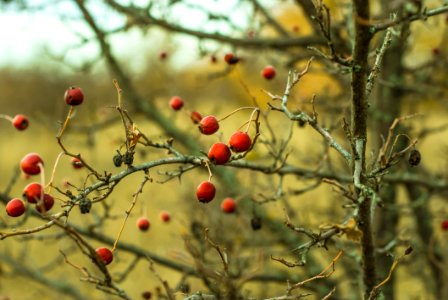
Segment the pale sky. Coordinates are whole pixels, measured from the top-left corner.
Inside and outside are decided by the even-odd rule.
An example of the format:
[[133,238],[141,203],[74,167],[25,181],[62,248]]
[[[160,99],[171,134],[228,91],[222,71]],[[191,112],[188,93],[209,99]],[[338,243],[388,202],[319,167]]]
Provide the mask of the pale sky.
[[[67,61],[73,62],[73,57],[91,57],[97,50],[96,42],[82,47],[76,47],[80,41],[78,33],[84,36],[91,36],[90,30],[83,21],[75,17],[80,15],[78,8],[69,0],[65,1],[60,0],[42,10],[32,13],[17,11],[13,9],[8,9],[0,12],[0,59],[0,66],[13,65],[25,67],[32,61],[37,60],[44,61],[51,58],[46,54],[46,49],[52,54],[58,56],[66,55]],[[140,52],[148,50],[158,51],[154,45],[138,31],[134,31],[125,35],[121,35],[113,40],[114,50],[121,55],[135,57],[136,52]],[[205,21],[205,15],[179,6],[169,13],[185,26],[193,28],[201,28]],[[89,6],[101,19],[101,25],[115,28],[124,20],[112,11],[103,9],[100,0],[90,0]],[[218,13],[230,11],[238,0],[190,0],[189,2],[195,5],[202,5]],[[247,20],[248,8],[240,11],[233,11],[231,15],[233,20],[241,24]],[[29,2],[36,6],[49,0],[34,0]],[[156,33],[156,40],[161,41],[162,35]],[[192,43],[190,47],[186,47],[192,51],[196,50]],[[221,30],[217,24],[212,30]],[[189,42],[183,38],[183,42]]]

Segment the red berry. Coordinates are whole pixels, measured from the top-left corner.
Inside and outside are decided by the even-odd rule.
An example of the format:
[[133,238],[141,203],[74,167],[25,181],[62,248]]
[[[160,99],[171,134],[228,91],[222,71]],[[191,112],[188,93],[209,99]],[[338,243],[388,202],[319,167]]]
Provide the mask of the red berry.
[[274,78],[276,74],[275,68],[272,66],[267,66],[262,70],[261,74],[263,77],[269,80]]
[[38,212],[43,213],[48,211],[53,207],[54,203],[54,199],[51,195],[47,194],[44,194],[43,197],[43,201],[39,203],[40,202],[37,202],[36,209]]
[[201,133],[206,135],[210,135],[216,132],[219,128],[219,123],[215,116],[210,115],[201,119],[198,127]]
[[235,152],[242,152],[246,151],[250,148],[252,143],[251,139],[247,133],[239,131],[235,131],[237,132],[233,133],[229,140],[230,149]]
[[29,184],[24,188],[23,195],[23,197],[30,203],[37,203],[38,200],[43,196],[43,192],[42,185],[38,183],[34,182]]
[[65,92],[64,97],[65,101],[68,105],[75,106],[82,104],[82,103],[84,99],[84,94],[81,88],[73,86],[71,87],[69,87]]
[[231,152],[229,148],[226,144],[222,143],[214,143],[209,150],[208,155],[209,160],[213,162],[214,164],[219,165],[224,164],[228,162],[231,156]]
[[15,198],[11,200],[6,204],[6,211],[9,216],[14,217],[18,217],[22,215],[25,211],[25,207],[24,202],[19,199]]
[[182,98],[178,96],[174,96],[170,99],[169,104],[172,109],[177,111],[181,109],[183,107],[184,103],[184,102]]
[[102,261],[105,265],[106,265],[110,264],[113,260],[113,254],[109,249],[104,247],[99,247],[101,248],[97,248],[95,251],[98,256]]
[[36,153],[29,153],[23,157],[20,163],[20,166],[22,170],[25,174],[31,175],[35,175],[39,174],[41,170],[40,169],[39,164],[43,165],[43,161],[41,157]]
[[448,231],[448,220],[444,220],[441,222],[441,226],[442,230],[447,231]]
[[13,125],[16,129],[21,131],[26,129],[29,125],[29,121],[27,117],[21,114],[18,114],[13,118],[12,123]]
[[440,48],[436,47],[435,46],[432,50],[433,55],[436,56],[440,54]]
[[151,299],[152,295],[153,294],[149,291],[145,291],[141,294],[142,296],[142,298],[147,300]]
[[191,119],[194,124],[198,124],[202,119],[202,117],[200,113],[196,111],[192,111],[194,112],[191,112],[190,117]]
[[225,198],[221,204],[221,208],[223,212],[228,213],[233,213],[236,209],[236,202],[231,198]]
[[232,53],[229,53],[224,56],[225,63],[226,62],[230,65],[232,65],[238,63],[240,59],[237,57]]
[[159,58],[160,60],[164,60],[166,59],[168,55],[167,52],[163,51],[159,53]]
[[82,168],[84,166],[82,162],[79,158],[73,157],[71,159],[71,163],[73,167],[73,168],[78,169]]
[[203,203],[207,203],[211,201],[214,197],[216,192],[216,188],[215,187],[212,183],[208,181],[204,181],[197,187],[196,194],[198,200]]
[[140,217],[137,221],[137,227],[142,231],[147,231],[149,229],[150,225],[150,224],[149,220],[145,217]]
[[162,211],[160,214],[160,219],[164,222],[169,222],[171,218],[170,214],[166,211]]

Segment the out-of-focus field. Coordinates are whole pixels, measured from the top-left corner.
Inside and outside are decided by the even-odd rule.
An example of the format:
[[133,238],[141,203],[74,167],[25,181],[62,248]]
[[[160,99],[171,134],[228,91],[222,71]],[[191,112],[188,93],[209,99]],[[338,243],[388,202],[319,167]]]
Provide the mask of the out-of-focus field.
[[[226,192],[219,189],[217,199],[208,205],[199,204],[194,197],[194,191],[198,181],[207,176],[205,170],[184,175],[181,182],[174,180],[158,185],[157,180],[162,178],[154,169],[149,172],[154,182],[146,185],[143,194],[139,197],[120,241],[140,246],[156,254],[184,263],[193,265],[193,260],[184,249],[182,235],[188,231],[188,219],[203,220],[207,214],[219,214],[220,199],[226,196]],[[5,122],[1,122],[2,142],[0,146],[1,168],[0,187],[5,187],[17,169],[17,165],[23,155],[29,152],[39,152],[45,161],[45,176],[47,183],[52,174],[52,169],[60,150],[56,143],[57,121],[63,118],[49,119],[42,115],[34,115],[24,107],[20,112],[31,113],[31,125],[25,132],[18,132]],[[53,272],[46,274],[55,280],[68,281],[89,294],[90,299],[109,299],[86,282],[77,282],[82,275],[79,271],[64,263],[59,250],[66,252],[71,262],[79,266],[86,266],[95,274],[95,270],[83,256],[79,255],[71,242],[57,240],[35,241],[27,243],[28,247],[24,250],[21,245],[29,236],[9,238],[0,242],[3,255],[8,254],[12,257],[23,257],[22,263],[32,267],[37,273],[40,268],[54,268],[45,264],[59,256]],[[62,140],[69,150],[83,155],[98,171],[119,172],[112,164],[112,158],[123,137],[123,128],[118,124],[96,133],[94,139],[95,147],[88,147],[86,135],[69,130]],[[330,187],[323,185],[319,189],[294,198],[290,203],[297,213],[295,219],[303,225],[313,227],[332,222],[330,211],[335,210],[342,214],[340,199]],[[142,179],[142,174],[135,174],[123,180],[106,202],[112,206],[113,219],[107,222],[107,229],[103,233],[115,238],[124,218],[124,212],[131,204],[133,194],[138,188]],[[45,287],[45,283],[39,285],[22,276],[4,278],[0,276],[0,295],[7,295],[12,299],[64,299],[63,295],[53,293]],[[318,151],[320,138],[310,128],[295,129],[291,159],[301,165],[318,164],[313,159]],[[143,290],[153,290],[161,284],[149,270],[147,261],[141,260],[136,268],[122,285],[137,300]],[[419,145],[425,166],[438,171],[446,167],[446,159],[443,155],[446,132],[431,136]],[[427,299],[422,285],[404,265],[398,268],[400,282],[398,290],[402,298]],[[82,186],[86,175],[86,169],[74,170],[71,166],[68,157],[63,157],[54,172],[54,184],[63,188],[63,181],[68,180],[76,186]],[[421,106],[426,118],[414,120],[415,128],[422,126],[435,126],[444,122],[445,116],[435,103]],[[176,124],[186,124],[184,128],[201,142],[211,142],[224,137],[202,137],[193,124],[188,123],[188,116],[183,113],[175,113],[161,108],[163,113],[170,115]],[[95,223],[95,214],[101,211],[101,205],[95,205],[91,214],[81,215],[76,208],[70,215],[70,221],[82,227]],[[109,268],[114,277],[118,277],[131,259],[125,252],[118,250],[114,263]],[[226,234],[226,230],[244,230],[245,224],[234,215],[223,216],[222,234]],[[239,106],[236,101],[221,105],[214,101],[212,106],[200,103],[203,112],[219,107],[218,115],[223,115]],[[160,134],[152,123],[137,117],[136,122],[141,130],[157,140]],[[152,225],[148,232],[139,232],[135,226],[135,221],[143,211],[147,213]],[[20,197],[23,187],[28,183],[39,179],[20,176],[10,192],[11,196]],[[156,265],[158,273],[174,285],[180,278],[179,274]],[[284,214],[282,202],[267,203],[271,216],[282,219]],[[272,293],[273,288],[281,292],[285,285],[259,285],[251,283],[255,291],[262,293],[267,290]],[[78,121],[84,119],[81,114],[92,113],[81,107],[69,125],[88,125],[90,121]],[[135,163],[151,160],[161,155],[151,148],[144,156],[139,151]],[[409,235],[413,229],[412,218],[402,215],[403,228]],[[165,209],[171,213],[172,221],[166,225],[159,218],[159,212]],[[31,218],[17,228],[30,228],[40,225],[42,221]],[[238,123],[234,120],[225,123],[222,136],[227,136]],[[242,184],[250,184],[251,172],[237,171]],[[332,258],[323,250],[315,250],[323,265]],[[42,231],[36,237],[62,233],[58,228]],[[288,124],[279,117],[274,128],[280,132]],[[1,210],[0,217],[5,224],[16,223]],[[262,145],[257,145],[252,155],[247,158],[256,161],[258,152],[262,152]],[[298,185],[295,177],[287,177],[286,188]],[[199,290],[202,284],[197,280],[191,280],[191,290]],[[357,279],[349,275],[336,272],[334,276],[341,276],[348,282]],[[260,267],[260,271],[274,267],[278,269],[283,267],[270,263]],[[112,109],[106,109],[106,114],[111,115],[117,113]],[[8,264],[1,264],[5,271],[11,270]],[[163,171],[174,168],[169,166],[157,169]],[[440,206],[434,201],[434,208],[439,211]],[[3,105],[8,105],[8,99],[2,99]],[[166,100],[160,100],[160,107],[166,104]],[[271,255],[260,249],[260,255]],[[253,235],[267,234],[262,230]],[[58,201],[53,211],[60,209]],[[95,241],[93,246],[102,246]],[[92,99],[87,95],[87,103]],[[262,124],[262,137],[265,132]],[[403,205],[407,203],[403,196]],[[52,194],[58,197],[53,189]]]
[[[62,141],[70,152],[79,153],[98,171],[116,173],[122,170],[113,167],[112,158],[123,141],[124,131],[119,120],[112,125],[95,133],[89,141],[87,134],[76,130],[80,126],[90,126],[119,114],[111,107],[116,105],[116,94],[109,77],[100,72],[88,76],[83,74],[68,76],[41,67],[45,70],[4,70],[0,78],[0,113],[14,115],[22,112],[30,117],[30,126],[25,132],[17,132],[6,120],[0,120],[0,191],[4,190],[17,170],[20,159],[29,152],[38,152],[45,161],[45,178],[46,182],[54,175],[54,184],[65,190],[64,181],[79,187],[93,183],[92,177],[85,183],[87,169],[73,170],[68,157],[62,157],[53,174],[53,167],[60,150],[55,137],[68,109],[61,96],[68,86],[76,84],[85,88],[86,102],[78,108]],[[207,179],[208,174],[205,168],[187,173],[179,180],[175,179],[162,184],[157,182],[166,178],[158,172],[175,170],[177,166],[164,166],[149,171],[153,182],[147,184],[138,199],[121,237],[120,242],[137,245],[153,253],[194,267],[194,260],[185,249],[183,236],[190,232],[189,224],[191,219],[204,222],[212,215],[217,219],[211,224],[218,233],[226,235],[229,230],[236,236],[235,244],[242,248],[249,230],[249,216],[223,215],[219,207],[221,200],[228,196],[234,196],[239,201],[249,201],[250,196],[257,196],[260,191],[255,188],[258,183],[265,188],[265,194],[274,194],[278,179],[249,171],[234,169],[241,184],[248,187],[246,195],[230,195],[218,186],[217,198],[205,206],[195,199],[195,190],[198,183]],[[162,62],[153,62],[147,76],[135,76],[136,88],[173,122],[203,145],[202,150],[208,152],[208,145],[219,140],[226,142],[231,133],[250,117],[246,112],[239,113],[223,122],[220,134],[212,136],[202,136],[185,111],[175,112],[168,109],[168,98],[173,95],[182,95],[186,100],[186,109],[199,110],[203,115],[214,114],[221,117],[241,106],[252,105],[251,96],[255,97],[265,111],[269,98],[263,90],[282,95],[288,70],[279,68],[277,78],[269,83],[260,78],[257,58],[246,57],[245,63],[251,67],[241,67],[222,78],[209,80],[209,73],[223,71],[223,64],[211,65],[205,57],[186,71],[164,66]],[[38,239],[42,237],[62,234],[57,227],[32,235],[36,239],[30,242],[31,236],[12,237],[0,241],[0,298],[7,295],[11,300],[44,299],[71,299],[47,288],[43,280],[39,284],[24,275],[6,276],[15,268],[8,264],[8,258],[21,258],[21,263],[35,270],[34,279],[40,281],[44,272],[53,281],[68,282],[93,299],[111,299],[108,295],[96,290],[94,286],[79,279],[83,277],[80,271],[65,263],[59,250],[63,251],[74,265],[87,267],[93,274],[99,274],[94,266],[79,252],[70,239]],[[295,213],[291,222],[317,230],[319,226],[335,223],[335,216],[344,216],[341,197],[331,186],[322,184],[318,189],[290,198],[289,205]],[[328,126],[340,123],[341,115],[330,115],[318,108],[349,103],[349,99],[333,99],[338,92],[320,64],[316,63],[312,74],[305,76],[291,97],[290,107],[311,112],[309,101],[314,93],[320,122]],[[111,216],[101,233],[115,238],[143,178],[142,173],[124,178],[105,202],[111,206]],[[300,167],[316,168],[320,165],[323,148],[321,137],[308,126],[301,128],[294,125],[289,162]],[[446,123],[446,106],[435,99],[425,99],[421,104],[415,105],[415,99],[409,99],[402,114],[423,113],[422,117],[417,117],[405,122],[409,126],[411,138],[424,128],[434,128]],[[397,299],[430,299],[419,276],[419,272],[427,272],[423,259],[415,260],[411,258],[397,267],[398,278]],[[422,165],[436,173],[447,173],[447,130],[429,136],[416,145],[422,154]],[[142,291],[154,290],[162,285],[149,269],[149,263],[142,258],[135,269],[120,285],[134,299],[139,299]],[[268,259],[271,254],[294,258],[289,252],[272,253],[261,247],[258,253],[244,253],[255,267],[254,272],[267,273],[273,269],[300,275],[300,268],[289,269]],[[413,215],[405,191],[400,191],[399,203],[404,206],[400,221],[400,235],[418,244]],[[155,124],[130,108],[130,113],[140,130],[154,141],[162,141],[167,138]],[[255,282],[247,284],[248,295],[255,297],[262,295],[281,295],[287,284],[268,284]],[[105,207],[95,204],[90,214],[81,215],[76,207],[70,215],[69,221],[84,228],[94,224]],[[125,251],[117,250],[114,261],[108,268],[115,279],[119,278],[132,259]],[[280,139],[286,139],[290,123],[278,113],[271,113],[272,129]],[[436,227],[447,214],[446,200],[434,197],[430,201]],[[136,153],[135,164],[166,156],[165,150],[141,149]],[[336,266],[334,277],[345,283],[343,288],[350,289],[358,282],[357,274],[351,274]],[[283,220],[285,203],[281,200],[266,203],[271,218]],[[156,271],[174,287],[180,279],[180,274],[155,263]],[[19,176],[10,191],[11,197],[20,197],[25,184],[41,179]],[[324,268],[337,253],[320,248],[311,251]],[[265,146],[260,142],[246,159],[268,163]],[[310,181],[302,182],[294,176],[287,176],[284,183],[284,190],[303,188],[310,185]],[[152,225],[148,232],[140,232],[135,225],[136,219],[146,213]],[[44,221],[29,217],[18,229],[31,228],[41,225]],[[263,235],[272,234],[265,229],[253,233],[248,237],[263,243]],[[1,205],[0,223],[10,225],[18,222],[8,217]],[[347,146],[342,128],[338,125],[333,133],[339,142]],[[448,236],[437,229],[436,236],[445,250],[448,246]],[[348,168],[337,161],[334,151],[330,151],[336,170],[348,173]],[[412,51],[429,53],[431,48],[428,43],[419,43]],[[170,211],[171,223],[163,223],[158,216],[162,210]],[[198,279],[189,279],[192,292],[204,288]],[[269,130],[262,119],[260,140],[267,139]],[[380,133],[370,132],[370,142],[376,139]],[[52,212],[60,210],[61,201],[57,200]],[[265,258],[265,264],[257,263],[258,256]],[[221,269],[220,261],[217,257],[215,269]],[[92,241],[94,247],[102,246],[100,242]],[[125,106],[130,107],[124,90]],[[59,194],[53,189],[51,193],[57,199]],[[419,32],[429,31],[418,27]],[[352,263],[348,257],[343,257],[347,262]]]

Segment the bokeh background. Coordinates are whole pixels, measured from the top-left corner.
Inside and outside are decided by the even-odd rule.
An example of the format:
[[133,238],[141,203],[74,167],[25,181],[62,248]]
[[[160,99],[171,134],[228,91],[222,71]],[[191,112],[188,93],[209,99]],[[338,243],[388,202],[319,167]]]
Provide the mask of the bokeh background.
[[[55,137],[68,111],[62,95],[68,86],[81,86],[86,96],[85,103],[78,108],[63,139],[64,143],[72,152],[79,153],[99,171],[117,173],[111,159],[124,140],[122,125],[116,110],[117,96],[112,82],[114,75],[109,72],[93,33],[72,1],[2,1],[0,19],[0,113],[13,116],[21,112],[30,118],[30,127],[19,133],[5,120],[0,120],[0,191],[13,182],[9,195],[20,198],[24,186],[35,179],[17,175],[19,161],[27,152],[38,152],[45,160],[47,181],[60,151]],[[265,112],[271,100],[266,91],[280,96],[284,91],[288,70],[304,68],[305,60],[293,61],[288,53],[282,51],[241,49],[216,42],[176,34],[154,26],[149,28],[135,27],[112,34],[108,38],[113,53],[131,80],[136,90],[162,114],[198,142],[204,153],[212,142],[224,141],[249,118],[250,112],[243,111],[225,120],[218,135],[202,136],[189,118],[189,109],[221,117],[242,106],[252,106],[254,99]],[[263,227],[259,232],[250,230],[250,214],[224,215],[219,208],[221,200],[231,195],[241,205],[258,210],[257,200],[275,194],[279,178],[242,170],[234,170],[240,185],[247,187],[244,194],[233,194],[224,187],[218,189],[216,200],[206,206],[198,203],[194,195],[197,184],[208,176],[205,168],[186,173],[181,179],[164,182],[163,172],[175,170],[174,166],[163,166],[149,172],[154,181],[144,187],[120,240],[177,262],[193,266],[195,262],[184,246],[184,236],[191,233],[192,220],[212,229],[214,239],[233,243],[230,253],[243,257],[254,273],[289,272],[300,278],[308,273],[298,268],[291,270],[268,259],[270,255],[295,258],[290,251],[268,244],[272,231]],[[82,274],[64,262],[61,249],[75,265],[89,266],[89,259],[81,255],[72,241],[61,237],[60,229],[52,228],[37,234],[9,238],[0,241],[0,299],[74,299],[73,295],[48,286],[48,280],[59,286],[69,285],[87,299],[111,299],[92,285],[79,280]],[[435,68],[421,68],[421,76],[436,79],[440,86],[418,85],[418,92],[409,94],[405,99],[401,115],[422,113],[406,123],[410,135],[416,135],[423,129],[445,126],[447,113],[446,90],[446,68],[436,66],[446,64],[447,29],[445,14],[414,23],[404,66],[410,68],[431,65]],[[277,33],[263,23],[261,16],[254,15],[252,5],[243,1],[210,1],[182,1],[177,5],[168,6],[168,1],[154,1],[156,14],[190,28],[241,37],[275,37]],[[310,98],[315,94],[320,123],[333,128],[333,135],[346,146],[344,133],[338,122],[346,112],[349,104],[349,85],[336,81],[323,63],[316,62],[291,95],[290,107],[311,112]],[[262,204],[271,218],[283,220],[286,210],[292,213],[292,221],[309,228],[335,223],[344,213],[340,196],[330,185],[322,185],[308,192]],[[291,164],[312,169],[319,166],[325,148],[320,137],[309,127],[294,126],[292,141],[288,146]],[[142,174],[135,174],[124,179],[107,200],[110,216],[100,228],[102,234],[115,239],[125,214],[142,179]],[[433,299],[419,272],[430,272],[422,257],[404,263],[398,268],[397,299]],[[312,29],[303,13],[293,1],[262,1],[279,23],[294,37],[310,34]],[[422,154],[422,165],[433,174],[446,175],[446,130],[440,130],[420,140],[418,147]],[[151,291],[155,296],[162,285],[149,269],[148,261],[141,259],[133,271],[119,283],[133,299],[140,299],[142,291]],[[132,21],[110,9],[100,1],[87,1],[88,7],[104,31],[113,31]],[[416,243],[415,220],[405,190],[399,190],[397,204],[400,210],[399,238]],[[124,104],[140,130],[153,140],[164,140],[168,137],[153,120],[147,118],[127,100],[127,91],[123,90]],[[81,187],[88,173],[85,169],[73,170],[68,156],[62,158],[55,171],[55,184],[65,190],[67,181]],[[429,199],[435,239],[447,250],[447,235],[440,230],[439,223],[448,216],[445,197],[437,194]],[[246,285],[247,298],[281,294],[286,286],[284,282],[268,283],[253,282]],[[69,221],[88,230],[104,216],[104,206],[95,204],[91,214],[81,215],[76,209],[70,216]],[[41,220],[29,217],[21,221],[11,220],[2,208],[0,212],[0,231],[9,228],[30,228],[42,224]],[[108,267],[114,278],[120,278],[134,258],[125,251],[117,250],[114,263]],[[280,140],[287,139],[290,123],[284,116],[270,112],[270,128]],[[338,252],[318,248],[313,254],[316,263],[311,273],[317,274]],[[142,148],[137,151],[135,164],[167,156],[164,151]],[[314,180],[285,177],[283,190],[297,190],[312,185]],[[342,269],[333,276],[341,283],[341,289],[349,291],[358,279]],[[181,280],[181,274],[156,263],[157,272],[173,286]],[[268,162],[267,148],[260,142],[246,159],[253,162]],[[172,111],[167,103],[172,95],[180,95],[185,101],[185,108],[179,112]],[[140,215],[147,215],[152,224],[149,232],[140,232],[134,224]],[[273,81],[267,81],[259,75],[265,65],[275,65],[278,74]],[[243,60],[231,69],[222,59],[227,52],[236,52]],[[326,1],[336,20],[343,17],[338,1]],[[342,173],[350,171],[332,154],[334,171]],[[189,278],[190,291],[204,289],[199,279]],[[270,130],[262,120],[260,141],[268,140]],[[160,211],[168,211],[172,218],[168,224],[159,219]],[[209,20],[202,9],[218,14],[223,20]],[[438,7],[442,1],[424,1],[428,7]],[[314,52],[304,49],[303,57],[310,57]],[[219,270],[220,260],[215,256],[212,261]],[[92,246],[102,246],[100,241],[91,239]],[[183,151],[189,151],[175,141],[174,145]],[[247,244],[258,246],[256,253]],[[106,124],[97,130],[91,130],[99,124]],[[370,132],[377,137],[382,133]]]

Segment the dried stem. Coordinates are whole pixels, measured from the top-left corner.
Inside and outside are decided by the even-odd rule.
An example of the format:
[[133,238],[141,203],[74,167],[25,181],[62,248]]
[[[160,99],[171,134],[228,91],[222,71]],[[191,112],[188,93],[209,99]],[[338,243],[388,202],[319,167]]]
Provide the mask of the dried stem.
[[143,192],[143,188],[146,183],[151,180],[146,171],[146,174],[139,188],[133,195],[133,200],[129,208],[126,210],[125,215],[125,219],[124,219],[120,229],[117,237],[114,243],[113,247],[111,251],[113,252],[115,251],[120,238],[125,226],[128,219],[136,203],[138,196]]

